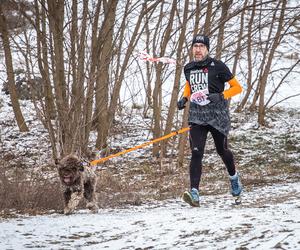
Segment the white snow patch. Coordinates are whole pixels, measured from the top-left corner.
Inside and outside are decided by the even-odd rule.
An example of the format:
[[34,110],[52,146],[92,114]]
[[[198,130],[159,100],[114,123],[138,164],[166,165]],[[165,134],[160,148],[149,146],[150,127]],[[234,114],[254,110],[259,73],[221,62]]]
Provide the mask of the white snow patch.
[[200,208],[192,208],[179,199],[170,200],[121,209],[100,209],[98,214],[90,214],[85,210],[79,211],[75,214],[68,216],[57,214],[42,216],[27,216],[14,219],[0,219],[0,249],[22,249],[27,248],[36,249],[40,248],[47,249],[161,249],[234,249],[241,246],[247,249],[268,249],[272,248],[291,249],[300,249],[300,182],[257,188],[250,192],[244,192],[242,205],[233,205],[231,195],[203,196]]

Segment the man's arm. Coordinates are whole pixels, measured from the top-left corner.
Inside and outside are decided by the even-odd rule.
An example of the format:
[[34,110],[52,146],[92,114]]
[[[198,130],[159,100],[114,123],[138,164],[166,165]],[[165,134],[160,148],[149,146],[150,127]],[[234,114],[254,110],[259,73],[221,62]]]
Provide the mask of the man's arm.
[[181,110],[185,108],[185,105],[189,98],[191,94],[191,92],[190,85],[188,81],[187,80],[184,88],[183,97],[177,102],[177,106],[179,110]]
[[242,92],[242,87],[239,82],[236,78],[237,77],[233,77],[232,79],[228,81],[228,82],[230,86],[230,88],[224,91],[223,94],[224,98],[227,99],[228,99]]
[[186,81],[183,94],[183,97],[189,98],[191,96],[191,92],[190,85],[188,81]]

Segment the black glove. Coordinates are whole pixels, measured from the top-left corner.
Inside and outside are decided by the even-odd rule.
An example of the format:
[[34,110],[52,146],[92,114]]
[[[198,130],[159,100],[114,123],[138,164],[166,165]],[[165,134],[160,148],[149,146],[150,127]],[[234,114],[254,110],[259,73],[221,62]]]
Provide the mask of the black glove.
[[186,97],[181,98],[177,103],[177,106],[179,110],[181,110],[185,108],[185,105],[188,100]]
[[219,102],[224,99],[224,97],[222,93],[212,93],[208,95],[207,99],[211,101],[211,102],[215,102],[215,103]]

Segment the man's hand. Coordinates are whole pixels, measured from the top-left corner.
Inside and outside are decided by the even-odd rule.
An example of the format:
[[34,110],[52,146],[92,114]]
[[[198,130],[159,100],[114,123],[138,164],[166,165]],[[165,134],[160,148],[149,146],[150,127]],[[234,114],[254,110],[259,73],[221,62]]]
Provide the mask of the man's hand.
[[215,102],[215,103],[219,102],[224,99],[224,97],[222,93],[212,93],[208,95],[207,99],[211,101],[211,102]]
[[177,103],[177,106],[179,110],[181,110],[185,108],[185,105],[188,100],[186,97],[181,98]]

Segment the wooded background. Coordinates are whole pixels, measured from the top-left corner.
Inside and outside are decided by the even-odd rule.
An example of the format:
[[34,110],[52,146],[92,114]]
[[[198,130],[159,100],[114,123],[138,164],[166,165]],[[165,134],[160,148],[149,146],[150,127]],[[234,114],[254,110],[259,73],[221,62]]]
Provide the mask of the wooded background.
[[[294,73],[299,74],[299,65],[300,17],[299,1],[278,0],[274,1],[251,0],[237,1],[228,0],[212,1],[146,0],[142,1],[92,0],[34,0],[30,1],[2,0],[0,4],[0,16],[1,54],[4,58],[1,68],[6,72],[9,92],[19,131],[29,131],[20,108],[16,84],[16,72],[21,70],[25,74],[27,82],[32,89],[36,88],[35,78],[41,77],[41,96],[31,92],[34,105],[39,118],[48,131],[54,158],[73,152],[88,156],[88,148],[91,132],[96,133],[97,137],[95,144],[96,149],[105,149],[116,116],[126,104],[131,103],[131,108],[141,107],[144,117],[151,117],[152,121],[149,128],[153,133],[154,139],[181,127],[187,126],[187,108],[183,113],[178,113],[176,103],[180,96],[180,88],[184,85],[183,66],[191,60],[190,48],[193,36],[198,33],[208,35],[211,40],[211,55],[225,62],[240,81],[244,88],[244,92],[235,107],[235,112],[243,112],[246,108],[257,113],[257,120],[260,125],[265,125],[265,117],[269,109],[277,104],[272,101],[281,86],[287,82],[290,74]],[[179,145],[170,145],[167,140],[153,146],[153,156],[164,156],[170,147],[179,147],[178,161],[181,162],[186,139],[181,135]],[[176,60],[176,66],[170,64],[146,62],[139,59],[138,54],[142,50],[154,57],[168,57]],[[266,95],[267,88],[272,90],[271,94]],[[126,92],[126,98],[122,97],[122,92]]]

